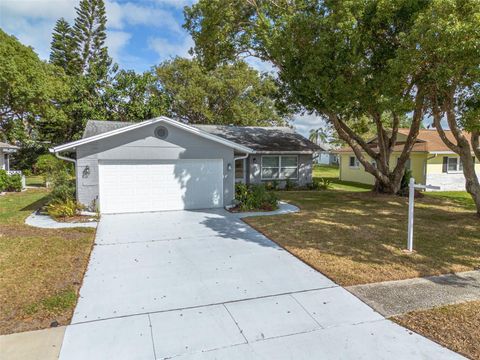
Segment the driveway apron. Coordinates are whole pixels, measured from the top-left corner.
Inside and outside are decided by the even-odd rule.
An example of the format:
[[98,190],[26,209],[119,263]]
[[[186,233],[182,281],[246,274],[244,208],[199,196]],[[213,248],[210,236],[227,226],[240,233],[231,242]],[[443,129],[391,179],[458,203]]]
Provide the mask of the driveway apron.
[[96,241],[71,324],[67,328],[60,355],[61,359],[289,359],[370,359],[374,358],[405,359],[454,359],[460,356],[423,337],[409,331],[385,319],[354,296],[296,258],[240,220],[238,216],[222,210],[204,210],[108,215],[102,216],[97,232]]

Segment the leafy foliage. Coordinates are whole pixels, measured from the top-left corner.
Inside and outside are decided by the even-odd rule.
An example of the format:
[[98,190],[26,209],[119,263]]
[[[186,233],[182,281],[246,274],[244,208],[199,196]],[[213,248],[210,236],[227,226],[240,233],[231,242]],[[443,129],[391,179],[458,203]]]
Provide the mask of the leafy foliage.
[[239,211],[251,211],[264,210],[268,211],[275,210],[278,206],[278,198],[273,191],[267,191],[266,187],[262,184],[254,185],[248,185],[240,183],[237,183],[235,187],[235,198],[238,204]]
[[313,183],[308,184],[307,187],[312,190],[327,190],[332,188],[332,179],[331,179],[323,177],[319,178],[314,178],[312,182]]
[[20,174],[8,175],[6,171],[2,169],[0,169],[0,192],[4,191],[11,192],[18,192],[22,190],[22,178]]
[[158,91],[157,84],[157,77],[151,72],[147,71],[142,74],[138,74],[133,71],[120,70],[116,73],[112,81],[106,89],[103,95],[103,103],[105,107],[107,119],[114,119],[117,121],[128,121],[135,122],[150,119],[167,113],[167,97],[162,91]]
[[68,90],[65,84],[65,75],[56,67],[41,61],[31,48],[23,45],[14,37],[8,35],[0,29],[0,130],[3,140],[13,141],[18,140],[26,140],[38,135],[37,124],[39,118],[49,121],[60,121],[66,119],[65,113],[58,106],[59,101],[63,100]]
[[74,200],[69,199],[64,202],[56,202],[48,204],[46,208],[48,214],[54,218],[66,217],[70,217],[75,216],[77,212],[80,208]]
[[156,69],[160,90],[166,94],[169,104],[169,113],[174,117],[191,123],[212,124],[224,124],[269,126],[270,125],[284,124],[290,114],[280,111],[275,101],[277,94],[277,88],[273,78],[267,75],[262,75],[242,61],[221,65],[213,69],[206,69],[196,60],[177,58],[160,64]]

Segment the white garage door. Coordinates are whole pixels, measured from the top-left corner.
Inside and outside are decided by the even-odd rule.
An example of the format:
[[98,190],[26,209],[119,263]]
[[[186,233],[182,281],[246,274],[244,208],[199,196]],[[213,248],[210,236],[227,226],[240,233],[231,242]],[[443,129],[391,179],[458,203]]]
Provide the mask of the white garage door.
[[99,164],[99,187],[100,209],[101,213],[118,213],[210,208],[223,206],[223,159],[203,160],[185,160],[154,162],[107,162]]

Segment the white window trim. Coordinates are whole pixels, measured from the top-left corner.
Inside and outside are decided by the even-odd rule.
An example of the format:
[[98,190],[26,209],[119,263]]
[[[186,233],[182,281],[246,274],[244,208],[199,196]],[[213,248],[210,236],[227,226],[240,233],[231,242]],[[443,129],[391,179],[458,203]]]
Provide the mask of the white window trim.
[[[360,163],[358,159],[354,156],[350,155],[349,158],[348,162],[349,164],[349,168],[352,169],[359,169],[360,167]],[[353,158],[355,159],[355,166],[352,166],[350,161],[352,157]]]
[[[447,173],[455,174],[462,173],[463,173],[463,168],[461,168],[461,161],[460,157],[456,157],[452,156],[454,157],[448,157],[447,166]],[[451,170],[449,169],[449,165],[450,159],[456,159],[457,161],[457,163],[456,170]]]
[[[261,164],[260,168],[261,180],[288,180],[286,179],[293,180],[298,180],[299,176],[299,159],[298,155],[263,155],[261,158]],[[279,160],[279,165],[278,167],[274,166],[268,166],[264,168],[278,168],[279,173],[279,177],[277,178],[267,178],[263,176],[263,161],[264,157],[277,157]],[[293,169],[293,168],[297,170],[296,174],[298,176],[289,178],[281,177],[282,162],[281,164],[282,157],[291,157],[295,156],[297,161],[296,160],[297,164],[294,168],[294,166],[283,166],[283,168],[289,168]]]

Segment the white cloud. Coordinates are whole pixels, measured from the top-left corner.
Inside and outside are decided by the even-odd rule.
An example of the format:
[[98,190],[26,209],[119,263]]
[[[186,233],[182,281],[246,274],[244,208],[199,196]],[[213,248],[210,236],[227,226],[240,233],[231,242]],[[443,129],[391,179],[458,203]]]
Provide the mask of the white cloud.
[[160,62],[167,59],[177,56],[184,57],[190,57],[188,51],[193,45],[193,41],[190,36],[186,36],[182,39],[179,37],[174,38],[176,39],[171,40],[164,38],[150,38],[148,41],[149,47],[157,53],[159,57]]
[[64,17],[68,20],[72,20],[75,13],[74,7],[78,5],[78,0],[2,0],[0,3],[1,12],[0,19],[2,24],[7,19],[17,18],[42,19],[49,19],[54,21],[60,17]]
[[165,10],[147,6],[140,6],[133,3],[121,3],[110,1],[106,1],[106,9],[108,20],[108,27],[118,29],[122,29],[126,24],[131,25],[141,25],[159,27],[175,33],[183,32],[181,24],[179,24],[171,13]]
[[165,6],[169,6],[177,8],[182,8],[185,6],[190,5],[196,2],[196,0],[155,0],[155,2],[161,5]]
[[123,52],[125,47],[128,43],[131,38],[131,34],[127,32],[121,31],[116,31],[108,30],[107,35],[106,43],[110,55],[117,64],[123,64],[123,56],[124,56]]
[[314,114],[295,114],[292,124],[297,132],[308,138],[310,130],[319,128],[325,126],[325,120],[318,116]]

